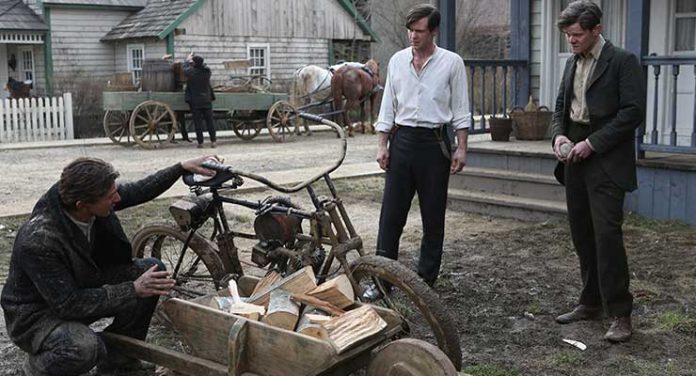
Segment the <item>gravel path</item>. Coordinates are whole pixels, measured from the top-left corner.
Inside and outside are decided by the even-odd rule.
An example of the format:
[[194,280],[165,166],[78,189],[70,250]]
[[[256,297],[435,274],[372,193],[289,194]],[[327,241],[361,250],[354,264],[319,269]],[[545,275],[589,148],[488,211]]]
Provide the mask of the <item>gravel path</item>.
[[[217,149],[198,149],[192,144],[180,142],[158,150],[146,150],[137,146],[127,147],[111,144],[105,145],[44,148],[17,150],[0,149],[0,206],[2,210],[0,216],[14,215],[28,213],[38,198],[53,184],[58,180],[63,167],[75,158],[83,156],[97,157],[111,162],[120,173],[122,178],[128,180],[138,179],[164,167],[185,159],[212,153],[223,156],[226,162],[240,169],[261,174],[291,170],[313,168],[329,164],[333,160],[340,145],[333,133],[325,132],[314,132],[312,136],[300,136],[293,142],[282,144],[273,143],[268,135],[262,135],[251,141],[243,141],[236,138],[219,140]],[[376,153],[377,137],[370,135],[358,135],[348,140],[348,148],[343,167],[372,162]],[[174,189],[183,189],[177,184]]]

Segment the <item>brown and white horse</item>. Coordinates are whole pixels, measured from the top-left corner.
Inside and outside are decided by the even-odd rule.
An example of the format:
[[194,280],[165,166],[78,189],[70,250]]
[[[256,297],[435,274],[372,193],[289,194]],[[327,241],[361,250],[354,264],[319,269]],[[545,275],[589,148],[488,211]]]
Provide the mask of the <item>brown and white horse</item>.
[[[361,112],[361,116],[362,134],[368,125],[371,129],[371,134],[375,132],[373,124],[373,120],[378,98],[378,90],[374,90],[380,85],[379,74],[379,65],[376,60],[370,59],[362,68],[349,65],[344,66],[338,69],[334,74],[331,81],[331,90],[334,101],[335,110],[339,111],[343,110],[343,126],[348,128],[348,132],[349,136],[353,137],[353,129],[349,111],[356,110],[359,105]],[[368,123],[365,123],[367,101],[371,102]],[[345,96],[345,105],[342,101]]]

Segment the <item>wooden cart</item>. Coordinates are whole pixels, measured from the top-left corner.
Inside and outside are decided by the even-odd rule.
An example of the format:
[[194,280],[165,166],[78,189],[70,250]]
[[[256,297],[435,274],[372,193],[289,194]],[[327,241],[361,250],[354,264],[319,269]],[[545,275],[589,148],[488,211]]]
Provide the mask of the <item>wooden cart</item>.
[[110,345],[127,355],[163,366],[186,375],[249,375],[276,376],[345,375],[367,366],[367,375],[456,376],[457,372],[447,356],[437,347],[424,341],[409,338],[397,339],[403,331],[401,317],[394,311],[376,306],[371,306],[387,324],[383,330],[340,353],[330,342],[294,332],[274,327],[208,307],[207,301],[213,297],[207,296],[192,301],[170,299],[163,303],[163,308],[169,320],[190,350],[191,354],[187,354],[131,338],[104,332],[104,338]]
[[[126,145],[136,143],[146,148],[153,149],[173,140],[178,123],[189,110],[188,104],[184,100],[184,92],[157,92],[105,91],[103,95],[103,108],[105,112],[103,124],[106,135],[115,143]],[[290,140],[299,132],[293,115],[297,111],[287,102],[288,94],[264,92],[255,93],[229,92],[215,92],[216,99],[213,103],[213,112],[229,120],[236,135],[245,140],[250,140],[257,136],[264,124],[275,142],[284,142]]]

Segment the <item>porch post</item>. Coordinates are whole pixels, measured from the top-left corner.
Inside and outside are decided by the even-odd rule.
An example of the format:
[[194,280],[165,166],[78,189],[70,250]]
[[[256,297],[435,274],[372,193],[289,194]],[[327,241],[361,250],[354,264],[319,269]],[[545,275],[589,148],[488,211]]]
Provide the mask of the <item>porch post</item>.
[[441,13],[441,20],[438,37],[438,45],[443,48],[455,52],[456,46],[455,36],[456,30],[456,4],[455,0],[439,0],[439,9]]
[[530,65],[530,25],[529,20],[531,16],[530,9],[530,0],[510,0],[510,59],[526,60],[527,64],[520,68],[515,68],[517,79],[512,79],[512,106],[522,106],[527,102],[530,91],[529,83],[530,79],[529,63]]
[[[649,19],[650,5],[650,0],[627,0],[627,20],[625,33],[626,48],[638,57],[639,61],[642,62],[643,57],[648,55],[649,29],[650,17]],[[644,157],[645,152],[640,148],[645,134],[645,120],[643,123],[636,131],[636,155],[639,159]],[[648,78],[647,67],[643,66],[643,76],[646,83]]]

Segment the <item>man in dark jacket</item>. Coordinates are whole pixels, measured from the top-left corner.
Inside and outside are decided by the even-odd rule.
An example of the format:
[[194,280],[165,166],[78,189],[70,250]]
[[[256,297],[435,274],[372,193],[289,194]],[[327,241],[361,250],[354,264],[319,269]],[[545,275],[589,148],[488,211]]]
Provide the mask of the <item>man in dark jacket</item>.
[[13,248],[8,277],[2,292],[1,302],[9,336],[16,345],[29,354],[23,370],[29,375],[75,375],[86,373],[96,365],[101,373],[139,366],[139,361],[108,350],[100,337],[87,326],[103,317],[114,317],[114,322],[104,330],[145,340],[151,317],[160,295],[166,295],[174,285],[158,259],[132,260],[132,249],[115,212],[153,199],[168,189],[186,171],[212,175],[211,171],[201,167],[201,161],[214,157],[208,156],[181,162],[134,183],[115,184],[118,174],[109,163],[93,158],[79,158],[65,167],[59,181],[48,190],[35,205],[30,218],[19,230]]
[[637,58],[629,52],[614,46],[602,37],[601,8],[591,1],[574,1],[559,16],[558,26],[565,36],[574,55],[567,61],[557,98],[553,120],[553,148],[559,162],[556,172],[558,180],[566,186],[566,197],[571,236],[579,257],[583,287],[576,308],[555,318],[558,323],[567,324],[583,320],[601,318],[603,311],[614,320],[603,338],[612,342],[628,341],[632,334],[631,315],[633,298],[629,290],[629,273],[622,232],[624,193],[637,187],[634,141],[635,130],[644,120],[646,109],[645,77]]
[[215,99],[214,93],[210,83],[211,71],[204,63],[204,59],[199,56],[190,54],[184,63],[184,70],[187,80],[187,84],[185,94],[185,100],[189,105],[193,120],[198,144],[198,148],[202,148],[204,140],[203,133],[203,122],[205,122],[209,135],[212,149],[216,146],[216,135],[213,118],[212,103]]

